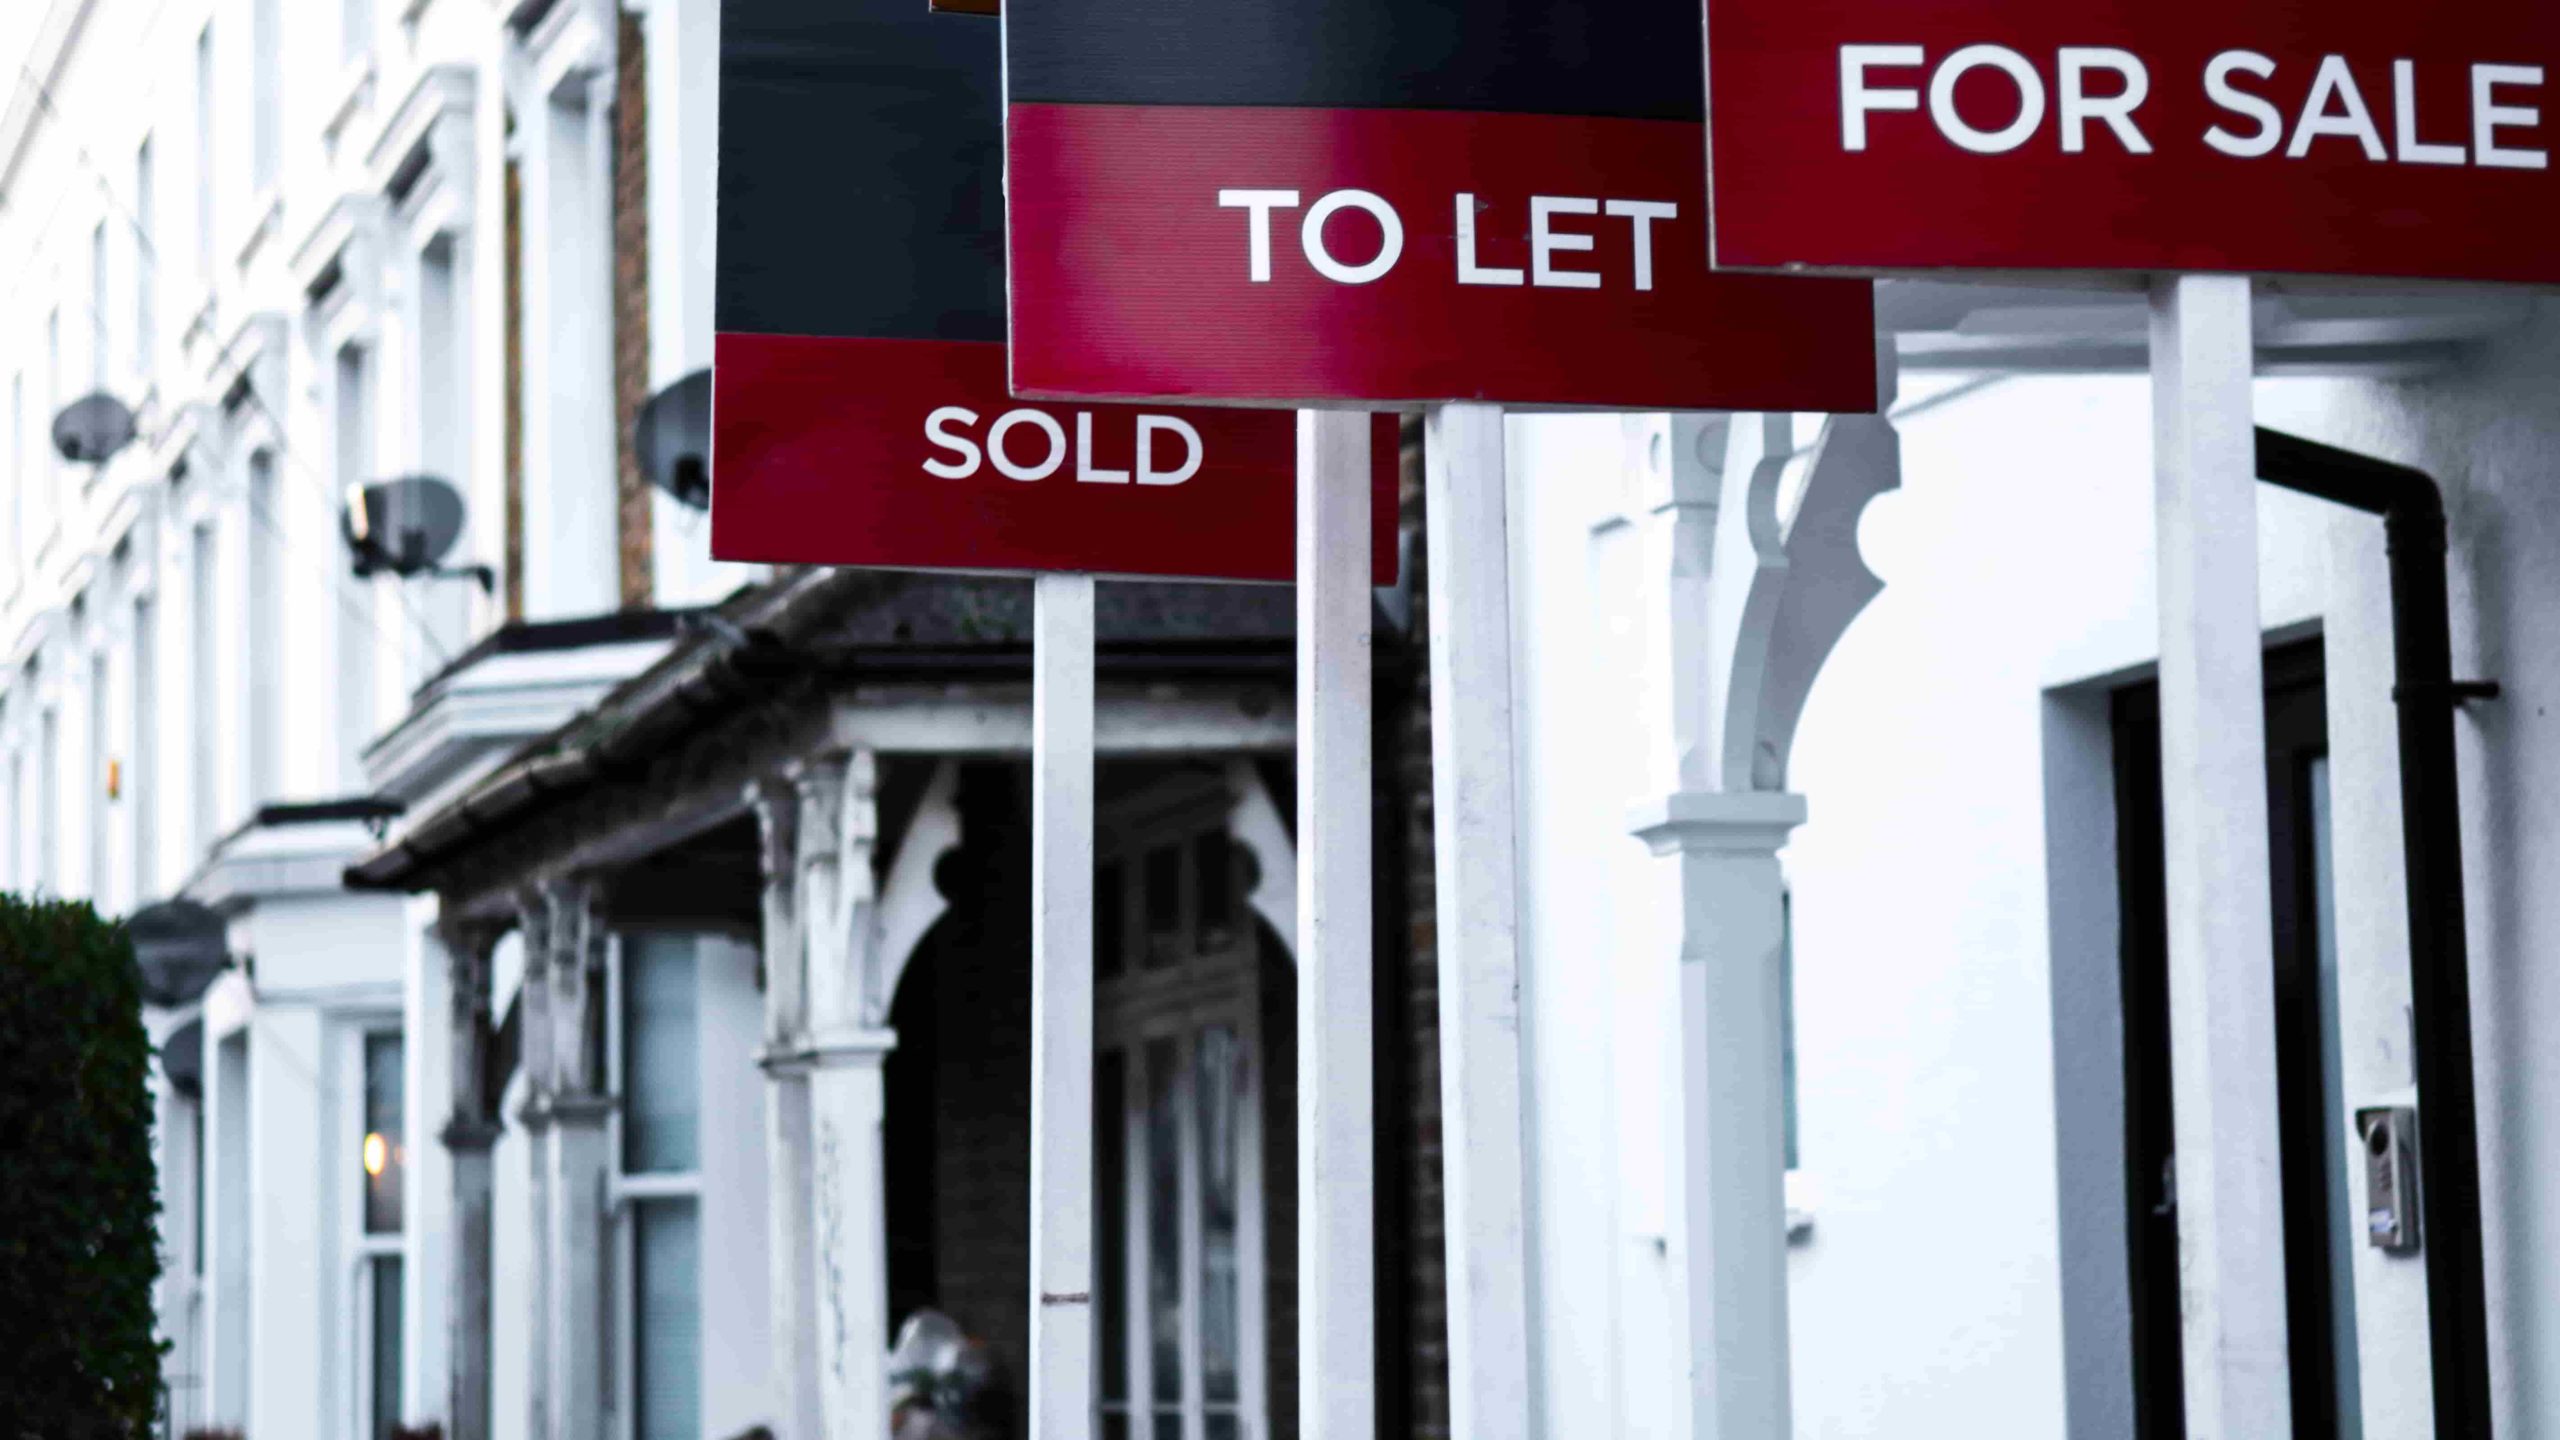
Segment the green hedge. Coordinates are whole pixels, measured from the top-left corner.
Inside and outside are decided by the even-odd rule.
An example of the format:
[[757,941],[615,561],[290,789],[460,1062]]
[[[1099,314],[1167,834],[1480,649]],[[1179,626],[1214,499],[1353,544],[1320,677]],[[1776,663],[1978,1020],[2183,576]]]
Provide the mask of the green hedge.
[[159,1407],[159,1345],[154,1335],[153,1288],[159,1272],[149,1070],[151,1057],[131,948],[121,928],[100,919],[86,903],[38,902],[0,894],[0,1397],[0,1436],[12,1440],[121,1440],[149,1435]]

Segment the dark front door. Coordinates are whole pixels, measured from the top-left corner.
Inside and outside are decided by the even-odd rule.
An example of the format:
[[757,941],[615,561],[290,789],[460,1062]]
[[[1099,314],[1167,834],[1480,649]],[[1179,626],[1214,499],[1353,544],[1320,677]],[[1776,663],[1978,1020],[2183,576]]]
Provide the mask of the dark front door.
[[[2338,1067],[2334,935],[2331,921],[2327,738],[2322,648],[2317,640],[2271,649],[2265,661],[2275,1026],[2268,1040],[2276,1057],[2288,1323],[2296,1440],[2352,1440],[2359,1435],[2350,1264],[2352,1235],[2343,1186],[2347,1132]],[[2142,1440],[2183,1440],[2183,1387],[2158,690],[2147,682],[2118,691],[2113,705],[2121,901],[2129,1270],[2137,1431]]]

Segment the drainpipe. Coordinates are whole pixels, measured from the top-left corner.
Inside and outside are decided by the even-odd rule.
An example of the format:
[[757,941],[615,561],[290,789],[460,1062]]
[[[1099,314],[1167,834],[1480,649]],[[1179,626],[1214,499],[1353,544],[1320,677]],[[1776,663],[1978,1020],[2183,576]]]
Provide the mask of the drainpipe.
[[2451,671],[2446,519],[2439,486],[2419,470],[2262,428],[2255,435],[2260,480],[2377,515],[2385,522],[2392,606],[2410,953],[2421,1127],[2419,1156],[2436,1436],[2486,1439],[2492,1434],[2475,1096],[2454,713],[2466,700],[2498,698],[2497,682],[2455,682]]

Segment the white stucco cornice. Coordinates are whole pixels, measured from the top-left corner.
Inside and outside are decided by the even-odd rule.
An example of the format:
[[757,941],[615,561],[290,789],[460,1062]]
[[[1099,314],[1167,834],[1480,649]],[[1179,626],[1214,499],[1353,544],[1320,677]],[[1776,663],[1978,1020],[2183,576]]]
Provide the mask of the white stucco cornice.
[[391,109],[363,158],[370,185],[386,192],[421,146],[431,146],[426,161],[430,169],[445,162],[445,157],[436,153],[431,144],[437,124],[450,116],[468,121],[476,98],[476,77],[471,69],[461,64],[439,64],[421,70],[411,88]]
[[27,76],[38,77],[46,87],[59,82],[71,51],[95,6],[97,0],[52,0],[25,59],[26,74],[12,78],[10,103],[0,114],[0,197],[11,196],[22,163],[46,116],[46,105],[35,84],[29,83]]
[[610,83],[614,73],[615,43],[615,16],[610,0],[556,0],[524,34],[521,43],[536,94],[546,98],[572,82]]

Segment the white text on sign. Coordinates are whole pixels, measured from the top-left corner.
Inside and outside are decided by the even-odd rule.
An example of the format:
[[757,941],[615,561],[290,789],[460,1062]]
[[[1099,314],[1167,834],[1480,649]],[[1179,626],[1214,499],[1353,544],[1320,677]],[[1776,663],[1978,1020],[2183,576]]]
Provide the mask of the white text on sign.
[[[2388,86],[2378,83],[2381,66],[2368,65],[2363,81],[2345,56],[2326,55],[2312,68],[2307,89],[2289,117],[2271,96],[2296,91],[2299,79],[2263,53],[2237,48],[2213,56],[2199,77],[2207,99],[2227,117],[2197,137],[2212,149],[2235,158],[2306,158],[2324,140],[2354,143],[2370,162],[2537,170],[2549,168],[2548,150],[2520,143],[2542,127],[2542,111],[2532,100],[2545,83],[2545,69],[2535,65],[2476,63],[2467,67],[2467,87],[2421,96],[2416,63],[2407,57],[2390,60]],[[2139,114],[2152,92],[2151,68],[2134,53],[2114,47],[2063,47],[2054,53],[2051,75],[2019,50],[1993,44],[1966,45],[1932,61],[1921,45],[1842,45],[1839,56],[1841,144],[1849,152],[1867,151],[1879,114],[1923,112],[1939,136],[1973,154],[2000,154],[2019,150],[2043,129],[2050,111],[2063,153],[2084,153],[2102,127],[2127,154],[2151,154],[2154,143]],[[1956,88],[1979,71],[2004,82],[1997,126],[1983,129],[1958,111]],[[2389,141],[2376,113],[2388,117]]]
[[[1456,281],[1461,285],[1599,290],[1618,278],[1638,292],[1654,289],[1654,224],[1678,218],[1678,206],[1667,202],[1596,197],[1534,196],[1528,202],[1529,265],[1522,267],[1488,266],[1479,260],[1479,227],[1489,207],[1470,192],[1454,196]],[[1380,196],[1361,189],[1340,189],[1321,195],[1298,219],[1299,249],[1308,267],[1327,280],[1343,285],[1366,285],[1396,269],[1405,252],[1405,225],[1396,207]],[[1218,206],[1247,212],[1247,273],[1252,284],[1271,284],[1274,268],[1274,215],[1302,209],[1302,195],[1295,189],[1234,189],[1219,191]],[[1364,259],[1345,259],[1327,242],[1326,223],[1347,209],[1365,213],[1380,231],[1376,252]],[[1604,238],[1614,242],[1622,234],[1626,247],[1624,264],[1595,270]],[[1624,222],[1609,234],[1598,228],[1602,221]]]
[[[1068,463],[1070,444],[1066,427],[1045,411],[1025,406],[1004,413],[987,426],[982,443],[974,435],[982,415],[961,405],[933,409],[923,424],[928,443],[953,458],[924,460],[924,471],[943,479],[967,479],[989,466],[1007,479],[1034,483],[1059,473]],[[1135,418],[1131,467],[1112,469],[1096,462],[1094,413],[1080,410],[1073,415],[1075,480],[1084,483],[1172,486],[1184,483],[1198,473],[1206,456],[1200,431],[1182,418],[1142,413]],[[1182,458],[1169,469],[1157,463],[1177,444]]]

